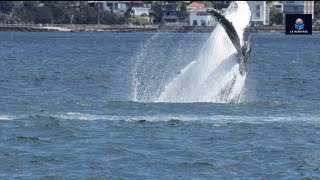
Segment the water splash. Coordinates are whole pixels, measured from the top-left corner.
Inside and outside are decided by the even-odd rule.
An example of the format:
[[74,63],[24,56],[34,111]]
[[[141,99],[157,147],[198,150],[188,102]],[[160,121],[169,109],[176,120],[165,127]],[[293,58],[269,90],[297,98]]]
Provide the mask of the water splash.
[[[239,65],[236,58],[237,52],[234,46],[222,26],[218,25],[202,47],[197,57],[185,65],[183,69],[177,74],[168,73],[168,71],[164,72],[159,76],[154,73],[146,73],[146,67],[138,67],[147,63],[155,63],[150,68],[160,67],[161,61],[170,64],[169,69],[174,68],[174,60],[167,61],[158,57],[160,53],[156,53],[158,58],[145,59],[146,54],[142,53],[138,56],[138,60],[135,64],[133,76],[134,77],[133,86],[133,100],[145,102],[149,101],[162,102],[207,102],[222,103],[237,102],[241,101],[241,95],[245,84],[246,74],[243,77],[239,72]],[[246,27],[250,20],[250,10],[246,2],[233,2],[225,12],[225,16],[234,26],[241,40],[242,40],[243,29]],[[181,57],[181,52],[175,54],[174,58]],[[148,41],[145,45],[149,46],[152,41]],[[180,46],[185,42],[181,41],[177,45]],[[159,34],[155,34],[151,39],[159,36]],[[142,73],[138,73],[139,68],[143,71]],[[192,47],[188,50],[194,50]],[[159,81],[157,84],[153,81]],[[165,78],[166,77],[175,77],[173,78]]]

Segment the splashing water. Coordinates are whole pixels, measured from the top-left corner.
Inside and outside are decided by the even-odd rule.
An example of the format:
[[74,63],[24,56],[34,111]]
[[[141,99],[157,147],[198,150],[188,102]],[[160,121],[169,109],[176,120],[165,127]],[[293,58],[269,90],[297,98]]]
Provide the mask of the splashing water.
[[[132,100],[146,102],[146,101],[163,102],[179,102],[183,103],[190,102],[210,102],[219,103],[240,102],[241,96],[245,84],[246,74],[242,76],[239,71],[239,65],[236,58],[237,52],[234,46],[225,31],[221,25],[217,26],[203,46],[195,60],[185,65],[178,75],[173,73],[176,69],[174,71],[174,58],[182,58],[183,51],[181,52],[177,51],[173,59],[168,61],[162,60],[159,52],[154,52],[157,48],[151,48],[151,52],[144,50],[148,47],[150,51],[150,43],[159,37],[159,33],[154,35],[148,42],[144,44],[143,51],[138,55],[133,72],[133,91]],[[246,2],[233,2],[228,8],[225,13],[225,17],[233,24],[239,36],[242,45],[243,31],[248,24],[251,16],[250,10]],[[161,74],[152,73],[158,69],[157,67],[163,66],[162,62],[170,64],[169,69]],[[154,53],[158,55],[148,59],[146,53]],[[154,69],[148,73],[145,71],[150,67]],[[185,43],[181,41],[177,45],[180,46]],[[151,63],[154,65],[147,67],[147,63]],[[188,50],[194,50],[193,46]],[[173,79],[167,77],[174,77]]]

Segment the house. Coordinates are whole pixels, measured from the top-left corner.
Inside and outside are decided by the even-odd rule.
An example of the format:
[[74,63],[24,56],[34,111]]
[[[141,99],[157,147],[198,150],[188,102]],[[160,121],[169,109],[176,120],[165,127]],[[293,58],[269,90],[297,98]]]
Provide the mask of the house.
[[162,13],[163,17],[162,18],[162,22],[167,25],[175,25],[177,24],[179,19],[178,16],[177,16],[180,9],[176,1],[166,1],[168,2],[164,2],[161,6]]
[[314,17],[314,1],[284,1],[284,17],[286,13],[287,14],[312,14],[312,20]]
[[204,4],[199,3],[195,2],[193,2],[187,6],[187,11],[189,11],[189,25],[192,26],[212,26],[214,21],[214,19],[210,14],[206,12],[206,8],[205,8]]
[[228,8],[229,4],[230,6],[231,1],[212,1],[214,5],[214,8],[218,10],[220,10]]
[[207,13],[205,9],[201,9],[203,10],[191,10],[190,13],[190,26],[213,26],[214,24],[214,18],[208,13]]
[[151,8],[151,4],[147,4],[142,1],[101,1],[102,5],[102,9],[109,12],[114,13],[124,14],[127,10],[127,9],[131,7],[134,12],[134,16],[139,16],[144,13],[148,15],[149,15],[149,12],[148,12]]
[[283,3],[278,2],[274,2],[274,4],[273,2],[271,6],[275,9],[280,11],[281,12],[285,11],[284,10],[284,6]]
[[102,5],[102,9],[105,11],[115,13],[124,14],[129,7],[130,7],[131,1],[101,1]]
[[133,14],[134,17],[140,17],[142,15],[147,15],[145,16],[149,17],[149,10],[151,10],[151,4],[146,4],[142,1],[132,1],[131,6],[132,9],[134,13]]
[[248,1],[248,4],[250,8],[251,12],[251,26],[269,25],[270,19],[270,11],[269,7],[266,3],[266,1]]
[[205,8],[204,5],[205,4],[196,3],[198,2],[193,2],[187,6],[187,11],[196,10],[203,10]]

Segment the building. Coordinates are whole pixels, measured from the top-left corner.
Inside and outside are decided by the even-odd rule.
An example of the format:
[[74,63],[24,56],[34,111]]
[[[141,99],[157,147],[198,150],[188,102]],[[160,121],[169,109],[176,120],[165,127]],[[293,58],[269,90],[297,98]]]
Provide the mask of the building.
[[212,1],[214,5],[214,8],[218,10],[220,10],[228,8],[229,4],[230,6],[231,1]]
[[189,13],[189,25],[192,26],[212,26],[214,21],[214,18],[208,13],[206,11],[204,4],[199,3],[195,2],[193,2],[187,6],[187,10]]
[[284,1],[284,17],[286,13],[287,14],[312,14],[312,20],[314,17],[314,1]]
[[132,1],[131,3],[131,7],[133,11],[133,16],[136,17],[144,17],[148,19],[149,21],[149,10],[151,10],[151,4],[147,4],[142,1]]
[[280,11],[281,12],[285,11],[284,10],[284,6],[283,3],[278,2],[274,2],[274,4],[273,2],[271,6],[275,9]]
[[250,8],[251,12],[251,26],[269,25],[270,17],[270,11],[269,7],[266,3],[266,1],[248,1],[248,4]]
[[189,25],[192,26],[213,26],[214,22],[214,20],[213,16],[206,12],[206,10],[202,9],[204,10],[191,10],[190,13],[190,21]]
[[152,25],[153,21],[153,18],[150,18],[149,13],[150,10],[151,12],[151,4],[144,3],[143,1],[101,1],[102,5],[102,9],[105,11],[113,13],[123,14],[129,9],[127,8],[132,8],[133,13],[133,17],[141,17],[146,18]]
[[187,11],[196,10],[201,10],[205,9],[204,4],[202,4],[195,2],[193,2],[187,6]]
[[134,12],[134,16],[140,16],[141,14],[145,14],[149,15],[149,11],[151,8],[151,4],[147,4],[142,1],[101,1],[102,5],[102,9],[109,12],[123,14],[127,11],[127,9],[131,7]]
[[131,1],[102,1],[102,8],[105,12],[106,11],[114,13],[124,14],[126,10],[130,7]]
[[314,1],[304,1],[304,13],[307,14],[312,14],[312,20],[314,17]]
[[179,19],[178,16],[177,16],[180,9],[176,1],[166,1],[168,2],[164,2],[161,7],[162,13],[162,22],[167,25],[175,25],[177,24]]

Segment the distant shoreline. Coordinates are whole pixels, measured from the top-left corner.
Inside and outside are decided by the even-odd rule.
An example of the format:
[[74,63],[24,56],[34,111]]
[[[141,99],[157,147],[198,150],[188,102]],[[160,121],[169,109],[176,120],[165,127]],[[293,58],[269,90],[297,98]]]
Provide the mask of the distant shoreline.
[[[215,27],[213,26],[202,26],[204,27],[199,26],[193,27],[195,26],[160,26],[156,25],[142,26],[136,26],[114,25],[76,25],[72,24],[66,25],[14,25],[8,24],[10,25],[0,25],[0,32],[171,32],[186,33],[190,32],[201,33],[208,33],[212,32]],[[266,33],[271,34],[285,34],[285,26],[260,26],[251,28],[251,33],[256,34]],[[320,34],[320,27],[313,27],[313,34]]]

